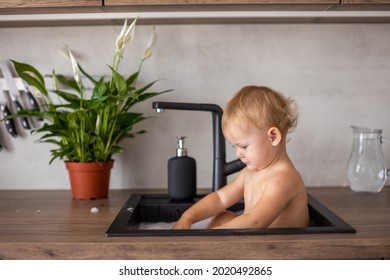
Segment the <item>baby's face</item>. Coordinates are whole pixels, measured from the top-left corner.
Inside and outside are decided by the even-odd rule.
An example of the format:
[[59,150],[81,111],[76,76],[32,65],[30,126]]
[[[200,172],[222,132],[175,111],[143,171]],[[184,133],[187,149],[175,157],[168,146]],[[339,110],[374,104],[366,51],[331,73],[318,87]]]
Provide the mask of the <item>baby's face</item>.
[[236,156],[243,162],[247,165],[247,169],[255,171],[263,170],[271,164],[278,152],[278,148],[272,145],[272,140],[265,130],[260,129],[254,126],[248,126],[241,129],[230,127],[225,130],[225,136],[227,139],[233,146],[236,150]]

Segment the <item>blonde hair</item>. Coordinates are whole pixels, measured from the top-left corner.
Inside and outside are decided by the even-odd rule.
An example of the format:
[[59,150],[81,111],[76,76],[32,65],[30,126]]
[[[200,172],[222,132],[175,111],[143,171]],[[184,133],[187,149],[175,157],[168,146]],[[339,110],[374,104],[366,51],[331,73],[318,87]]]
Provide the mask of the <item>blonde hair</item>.
[[276,127],[281,131],[283,138],[296,127],[298,115],[296,105],[293,100],[270,88],[262,86],[245,86],[228,102],[225,108],[222,119],[222,126],[223,132],[232,125],[237,128],[241,128],[249,123],[261,129],[265,129],[267,130],[272,127]]

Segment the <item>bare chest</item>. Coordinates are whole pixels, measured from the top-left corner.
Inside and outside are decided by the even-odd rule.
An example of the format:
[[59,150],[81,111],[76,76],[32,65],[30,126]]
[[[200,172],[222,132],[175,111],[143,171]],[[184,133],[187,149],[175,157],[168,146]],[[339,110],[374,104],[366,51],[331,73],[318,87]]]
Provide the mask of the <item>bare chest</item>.
[[264,191],[264,187],[265,187],[264,183],[266,179],[267,178],[262,178],[262,176],[251,176],[245,180],[244,194],[245,210],[245,211],[249,211],[256,203],[261,197]]

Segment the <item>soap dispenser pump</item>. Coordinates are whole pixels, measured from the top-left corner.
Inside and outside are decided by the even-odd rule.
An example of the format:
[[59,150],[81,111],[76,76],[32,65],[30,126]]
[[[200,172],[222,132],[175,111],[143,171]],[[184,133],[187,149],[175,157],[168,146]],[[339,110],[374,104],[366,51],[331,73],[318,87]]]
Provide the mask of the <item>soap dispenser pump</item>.
[[178,136],[176,155],[175,157],[169,159],[168,164],[168,194],[171,199],[176,200],[193,200],[196,195],[196,163],[195,159],[187,155],[187,150],[185,147],[184,142],[185,136]]

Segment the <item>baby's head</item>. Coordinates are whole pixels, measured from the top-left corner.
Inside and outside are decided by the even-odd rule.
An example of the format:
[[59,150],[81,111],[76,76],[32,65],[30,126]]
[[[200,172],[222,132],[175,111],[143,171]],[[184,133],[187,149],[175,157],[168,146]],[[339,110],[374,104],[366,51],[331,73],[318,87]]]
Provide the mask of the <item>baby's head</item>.
[[224,132],[228,129],[245,129],[246,126],[253,125],[260,129],[267,131],[270,127],[275,127],[279,129],[282,135],[283,139],[286,139],[286,135],[296,127],[298,116],[294,102],[291,98],[284,96],[280,93],[273,90],[267,87],[259,86],[246,86],[239,91],[227,104],[225,108],[222,120],[222,128]]

